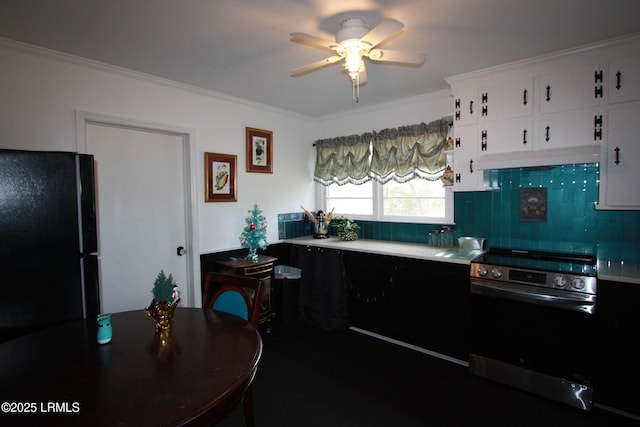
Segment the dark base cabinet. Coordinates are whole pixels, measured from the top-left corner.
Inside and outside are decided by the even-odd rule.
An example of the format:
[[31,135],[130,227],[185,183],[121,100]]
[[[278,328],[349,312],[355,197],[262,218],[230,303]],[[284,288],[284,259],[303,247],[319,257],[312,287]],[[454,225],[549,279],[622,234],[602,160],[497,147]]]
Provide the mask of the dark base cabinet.
[[640,300],[640,285],[599,280],[598,285],[598,299],[596,311],[597,339],[596,351],[597,355],[597,369],[594,381],[594,403],[603,405],[640,417],[640,358],[637,349],[638,339],[640,328],[640,310],[637,305]]
[[343,252],[348,290],[348,315],[350,325],[356,327],[462,360],[468,360],[468,329],[469,265],[413,259],[356,252]]

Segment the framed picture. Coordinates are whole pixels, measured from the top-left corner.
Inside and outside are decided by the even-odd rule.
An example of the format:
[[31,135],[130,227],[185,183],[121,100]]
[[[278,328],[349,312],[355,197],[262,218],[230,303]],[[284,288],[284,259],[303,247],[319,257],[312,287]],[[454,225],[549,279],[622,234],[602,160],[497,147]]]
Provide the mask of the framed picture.
[[547,188],[543,187],[538,188],[520,188],[520,221],[525,222],[546,222],[547,218]]
[[237,156],[217,153],[209,153],[205,152],[205,202],[233,202],[237,201]]
[[267,173],[273,173],[273,164],[272,149],[273,141],[272,139],[273,133],[270,131],[246,127],[246,172]]

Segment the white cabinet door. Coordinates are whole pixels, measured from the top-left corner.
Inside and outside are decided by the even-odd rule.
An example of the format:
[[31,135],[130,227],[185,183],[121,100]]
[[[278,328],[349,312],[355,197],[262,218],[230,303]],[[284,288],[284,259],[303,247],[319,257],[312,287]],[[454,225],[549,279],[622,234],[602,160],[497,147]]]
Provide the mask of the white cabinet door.
[[532,118],[520,119],[503,120],[482,124],[480,132],[480,155],[498,153],[528,151],[532,150],[534,145],[534,127]]
[[561,113],[541,115],[539,124],[534,149],[540,150],[576,146],[590,145],[604,141],[606,116],[601,109],[580,109],[582,110],[565,111]]
[[472,191],[483,190],[483,173],[477,167],[478,148],[479,142],[479,131],[477,126],[467,126],[463,127],[455,127],[454,148],[453,170],[454,174],[454,191]]
[[640,115],[640,106],[636,106],[613,109],[609,111],[609,120],[608,138],[605,159],[602,160],[605,166],[601,173],[600,204],[599,208],[622,209],[640,209],[640,191],[638,187],[640,180],[640,144],[638,143],[637,128]]
[[454,126],[464,126],[477,123],[478,117],[477,86],[473,85],[458,87],[453,89],[454,107]]
[[539,96],[540,108],[540,113],[550,113],[581,108],[592,107],[598,106],[602,97],[603,90],[603,74],[601,68],[596,65],[585,65],[562,70],[541,76],[540,92]]
[[609,86],[608,97],[609,103],[617,103],[640,100],[640,55],[636,55],[609,62]]
[[520,117],[531,116],[533,112],[533,77],[525,77],[527,78],[512,79],[503,81],[497,84],[486,86],[480,90],[479,96],[480,104],[480,121],[487,121],[499,120]]

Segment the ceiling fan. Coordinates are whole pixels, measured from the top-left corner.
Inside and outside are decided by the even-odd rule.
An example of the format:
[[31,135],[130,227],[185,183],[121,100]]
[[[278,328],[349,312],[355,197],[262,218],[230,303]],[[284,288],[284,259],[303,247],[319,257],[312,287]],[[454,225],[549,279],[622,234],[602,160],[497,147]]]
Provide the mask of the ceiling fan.
[[364,18],[353,17],[344,20],[341,24],[341,29],[336,33],[335,41],[322,39],[314,36],[299,32],[290,33],[290,41],[305,44],[334,51],[335,55],[296,69],[291,72],[291,77],[297,77],[344,60],[343,68],[348,75],[352,83],[354,101],[358,102],[359,94],[359,86],[367,82],[364,58],[374,61],[416,65],[424,64],[427,54],[415,52],[400,51],[375,48],[380,44],[400,32],[405,24],[393,19],[384,19],[373,28],[369,30],[364,24]]

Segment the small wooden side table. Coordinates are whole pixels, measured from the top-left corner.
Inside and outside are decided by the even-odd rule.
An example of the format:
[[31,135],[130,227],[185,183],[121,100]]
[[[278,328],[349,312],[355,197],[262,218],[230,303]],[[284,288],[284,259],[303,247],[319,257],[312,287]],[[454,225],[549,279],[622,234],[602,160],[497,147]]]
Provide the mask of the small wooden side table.
[[277,258],[263,255],[258,255],[258,261],[256,262],[243,258],[238,258],[234,257],[215,260],[216,268],[216,272],[226,273],[244,276],[249,276],[265,280],[264,293],[262,299],[261,312],[259,320],[259,324],[266,323],[266,333],[271,333],[271,321],[276,315],[272,305],[272,284],[274,272],[274,264]]

